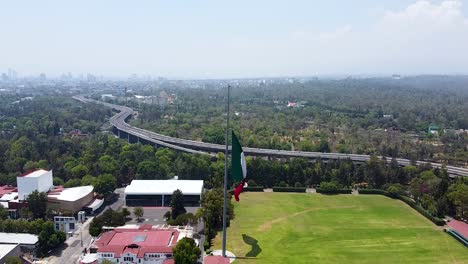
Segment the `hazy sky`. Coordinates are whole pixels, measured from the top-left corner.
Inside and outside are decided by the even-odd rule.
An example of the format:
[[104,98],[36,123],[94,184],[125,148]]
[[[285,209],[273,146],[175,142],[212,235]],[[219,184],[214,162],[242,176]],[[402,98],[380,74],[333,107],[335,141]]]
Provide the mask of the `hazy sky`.
[[329,74],[382,74],[459,73],[468,74],[468,4],[461,1],[352,0],[330,0],[324,1],[302,0],[267,1],[247,0],[226,1],[222,0],[205,1],[201,0],[128,1],[106,0],[55,1],[39,0],[0,0],[0,73],[12,67],[22,75],[45,73],[49,75],[57,75],[65,72],[82,73],[88,72],[116,76],[127,76],[132,73],[181,78],[197,78],[318,75]]

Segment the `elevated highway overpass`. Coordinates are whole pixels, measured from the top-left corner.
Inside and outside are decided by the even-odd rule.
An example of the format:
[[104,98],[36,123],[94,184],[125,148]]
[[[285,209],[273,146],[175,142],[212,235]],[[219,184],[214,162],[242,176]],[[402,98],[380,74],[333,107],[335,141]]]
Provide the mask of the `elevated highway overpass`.
[[[161,146],[189,153],[209,154],[213,156],[217,153],[225,151],[225,146],[223,145],[202,142],[171,137],[154,132],[135,127],[128,124],[126,120],[134,114],[134,110],[128,107],[98,101],[86,98],[80,95],[72,97],[84,103],[95,103],[104,105],[113,109],[119,112],[113,116],[109,120],[115,131],[121,137],[127,137],[130,142],[137,142],[148,143],[157,146]],[[245,147],[243,149],[246,155],[253,156],[258,156],[280,158],[303,157],[301,158],[330,160],[343,159],[349,159],[355,162],[365,162],[370,159],[370,155],[313,152],[280,150],[256,148],[251,148]],[[468,176],[468,168],[464,168],[452,166],[446,166],[447,171],[451,177],[464,176]],[[411,160],[400,158],[395,159],[400,166],[406,166],[411,164]],[[430,162],[433,168],[441,168],[443,164]],[[417,165],[429,163],[426,161],[416,161]]]

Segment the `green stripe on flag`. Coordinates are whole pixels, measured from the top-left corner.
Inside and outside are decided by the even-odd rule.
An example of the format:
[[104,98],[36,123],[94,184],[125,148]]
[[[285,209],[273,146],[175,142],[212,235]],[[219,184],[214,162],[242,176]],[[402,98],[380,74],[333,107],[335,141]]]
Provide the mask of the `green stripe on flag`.
[[232,176],[234,181],[236,182],[240,182],[243,180],[245,173],[246,175],[245,167],[245,163],[243,167],[242,164],[245,161],[243,153],[243,150],[234,132],[232,130],[232,165],[231,163],[232,171]]

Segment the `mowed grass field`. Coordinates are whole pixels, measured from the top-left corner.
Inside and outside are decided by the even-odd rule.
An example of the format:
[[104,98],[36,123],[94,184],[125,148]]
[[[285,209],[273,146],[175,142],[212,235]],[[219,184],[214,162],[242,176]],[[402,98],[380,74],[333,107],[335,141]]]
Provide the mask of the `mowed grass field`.
[[[468,263],[468,249],[403,202],[379,195],[331,195],[288,193],[242,193],[240,202],[235,204],[235,217],[227,231],[227,249],[239,257],[234,263],[371,263]],[[221,249],[221,232],[214,240],[214,249]]]

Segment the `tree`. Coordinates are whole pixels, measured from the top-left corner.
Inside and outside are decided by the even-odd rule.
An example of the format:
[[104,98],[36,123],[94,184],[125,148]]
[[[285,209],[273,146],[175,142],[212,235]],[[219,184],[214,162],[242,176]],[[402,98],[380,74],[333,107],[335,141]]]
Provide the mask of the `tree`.
[[133,213],[138,220],[140,220],[141,216],[142,218],[144,214],[144,209],[141,207],[136,207],[135,209],[134,207]]
[[47,194],[43,192],[34,191],[27,197],[26,202],[27,200],[29,210],[31,211],[34,219],[40,218],[44,218],[47,210]]
[[71,179],[67,181],[64,185],[65,188],[69,188],[76,187],[81,185],[81,180],[76,178],[72,179]]
[[71,169],[71,173],[74,178],[78,178],[79,179],[88,174],[88,170],[89,171],[87,167],[81,164],[79,164],[77,165]]
[[95,192],[105,195],[106,197],[113,193],[116,187],[116,181],[115,177],[110,174],[104,174],[99,176],[98,176],[95,181]]
[[184,237],[178,242],[176,246],[173,250],[173,253],[175,264],[195,264],[200,257],[201,253],[200,249],[192,238]]
[[451,186],[450,186],[447,194],[447,198],[456,206],[458,207],[460,214],[461,218],[465,216],[465,213],[468,209],[468,185],[461,182],[459,182],[455,184]]
[[8,212],[1,204],[0,206],[0,220],[4,220],[8,218]]
[[178,189],[174,191],[171,197],[170,203],[171,209],[171,218],[175,220],[179,215],[186,213],[186,210],[184,206],[184,197],[182,191],[181,191]]
[[84,186],[91,185],[95,186],[96,184],[96,177],[90,176],[92,175],[85,175],[81,180],[81,185]]
[[58,177],[53,177],[53,185],[56,186],[63,186],[64,184],[64,180]]
[[121,212],[117,212],[111,209],[108,209],[101,215],[97,217],[93,218],[93,219],[90,225],[89,230],[90,235],[94,236],[95,237],[99,235],[102,231],[102,227],[105,226],[113,226],[111,227],[121,226],[125,224],[125,215],[123,211]]
[[7,258],[5,264],[21,264],[23,263],[19,257],[15,256],[11,256]]
[[125,207],[121,209],[123,210],[121,211],[125,218],[129,217],[131,214],[129,210]]
[[[224,202],[222,189],[212,189],[202,194],[201,207],[202,217],[205,224],[205,231],[208,237],[208,239],[212,239],[216,234],[216,230],[220,230],[222,228],[223,220],[223,206]],[[227,214],[227,227],[230,223],[230,220],[234,218],[233,203],[232,205],[231,197],[228,197]]]
[[119,167],[117,162],[112,156],[108,155],[103,155],[105,156],[100,157],[98,163],[98,168],[99,168],[101,173],[106,173],[113,174],[118,170],[118,166]]
[[150,160],[146,160],[141,162],[140,162],[137,167],[137,178],[140,179],[157,179],[156,175],[160,174],[159,173],[159,168],[158,164],[154,161]]

